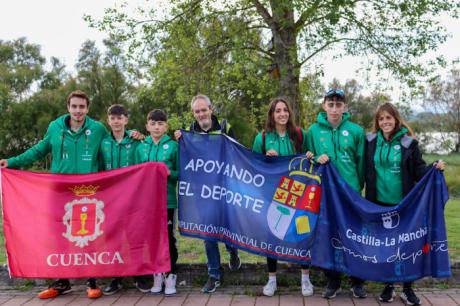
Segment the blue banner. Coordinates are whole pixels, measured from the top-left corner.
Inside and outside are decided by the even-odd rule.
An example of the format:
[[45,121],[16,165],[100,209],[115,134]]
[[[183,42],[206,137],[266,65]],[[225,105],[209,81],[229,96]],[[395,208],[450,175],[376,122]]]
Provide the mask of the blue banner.
[[367,201],[349,187],[331,164],[323,166],[311,164],[304,156],[268,157],[252,152],[224,135],[198,134],[183,131],[180,141],[180,171],[178,188],[179,202],[179,227],[181,234],[202,239],[221,241],[249,252],[281,260],[304,264],[309,263],[319,267],[341,271],[365,279],[379,281],[409,281],[430,275],[436,277],[450,277],[450,270],[443,210],[448,198],[444,177],[439,171],[431,170],[399,206],[383,207]]
[[312,249],[313,265],[346,273],[363,279],[383,282],[412,281],[427,276],[442,278],[451,276],[444,216],[444,207],[448,199],[448,193],[444,175],[439,171],[432,168],[403,200],[399,205],[390,207],[377,205],[364,199],[350,188],[331,164],[324,169],[322,202],[316,242]]

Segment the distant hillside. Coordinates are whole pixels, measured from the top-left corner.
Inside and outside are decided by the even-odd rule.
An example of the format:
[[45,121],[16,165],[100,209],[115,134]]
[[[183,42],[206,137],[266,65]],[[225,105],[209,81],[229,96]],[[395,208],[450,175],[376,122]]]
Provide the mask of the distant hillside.
[[407,119],[412,128],[417,132],[451,132],[456,130],[453,127],[449,125],[450,119],[447,114],[438,114],[431,112],[420,112]]

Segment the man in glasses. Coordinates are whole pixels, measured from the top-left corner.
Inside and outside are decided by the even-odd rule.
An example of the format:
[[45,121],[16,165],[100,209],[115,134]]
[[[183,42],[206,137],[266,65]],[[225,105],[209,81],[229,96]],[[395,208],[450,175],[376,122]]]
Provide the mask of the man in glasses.
[[[310,127],[307,134],[307,146],[317,158],[317,162],[324,163],[331,161],[337,169],[342,177],[346,178],[348,185],[360,194],[364,184],[364,164],[365,142],[365,132],[363,128],[356,124],[349,121],[350,115],[347,111],[348,107],[346,103],[345,94],[342,89],[330,89],[325,95],[322,106],[325,112],[320,112],[317,118],[317,122]],[[340,290],[341,282],[340,273],[332,270],[325,270],[324,272],[328,281],[327,286],[323,294],[323,298],[333,299]],[[350,277],[353,295],[355,298],[365,298],[367,295],[364,285],[364,281],[354,277]]]

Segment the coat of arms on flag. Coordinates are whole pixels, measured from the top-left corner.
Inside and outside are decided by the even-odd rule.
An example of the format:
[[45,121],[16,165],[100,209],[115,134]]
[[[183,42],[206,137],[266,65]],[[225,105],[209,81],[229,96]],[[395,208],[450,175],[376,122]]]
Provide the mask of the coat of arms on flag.
[[98,237],[104,233],[99,226],[105,221],[105,216],[103,211],[104,205],[102,201],[89,197],[96,194],[98,186],[86,186],[82,185],[69,188],[75,195],[83,198],[74,200],[64,205],[66,213],[63,217],[63,222],[66,227],[66,232],[62,235],[70,241],[76,243],[76,245],[82,248],[88,245],[90,241],[94,241]]
[[[316,224],[316,221],[319,213],[321,198],[321,180],[319,176],[311,172],[313,168],[309,161],[304,157],[298,157],[291,160],[289,167],[289,176],[282,176],[276,189],[267,214],[267,221],[272,234],[281,240],[295,242],[303,240],[309,237]],[[304,167],[305,160],[308,165]]]

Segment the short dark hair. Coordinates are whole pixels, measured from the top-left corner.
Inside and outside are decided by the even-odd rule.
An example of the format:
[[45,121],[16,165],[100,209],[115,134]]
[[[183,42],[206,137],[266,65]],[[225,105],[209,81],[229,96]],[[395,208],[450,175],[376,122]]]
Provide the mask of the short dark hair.
[[155,110],[150,111],[147,116],[147,121],[167,121],[167,114],[163,110],[157,109],[153,109]]
[[118,104],[113,104],[108,108],[107,113],[108,116],[113,115],[117,115],[119,116],[123,115],[127,117],[129,116],[127,109],[122,105]]
[[75,97],[81,98],[86,100],[87,106],[89,108],[90,100],[86,93],[80,90],[75,90],[68,95],[67,100],[67,105],[70,105],[70,100]]

